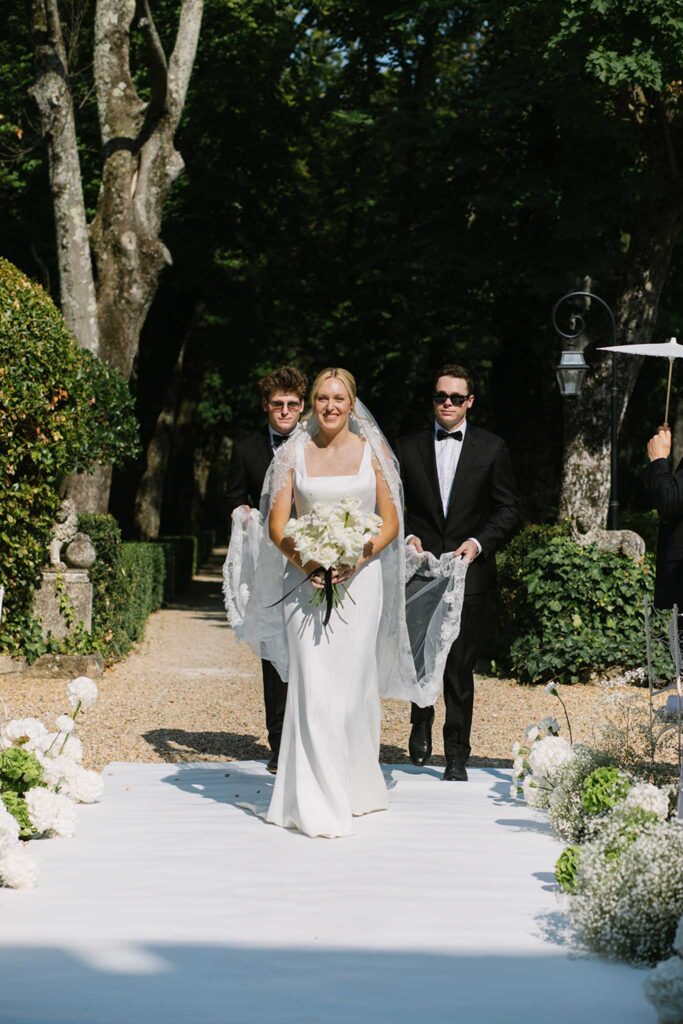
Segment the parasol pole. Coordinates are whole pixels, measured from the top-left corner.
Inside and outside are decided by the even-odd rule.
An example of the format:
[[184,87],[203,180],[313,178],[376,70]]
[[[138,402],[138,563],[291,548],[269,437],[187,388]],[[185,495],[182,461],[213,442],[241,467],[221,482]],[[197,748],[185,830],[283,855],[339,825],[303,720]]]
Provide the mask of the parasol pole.
[[668,419],[670,403],[670,397],[672,382],[672,376],[674,360],[672,357],[669,357],[669,367],[667,388],[665,416],[663,426],[668,429],[669,425]]

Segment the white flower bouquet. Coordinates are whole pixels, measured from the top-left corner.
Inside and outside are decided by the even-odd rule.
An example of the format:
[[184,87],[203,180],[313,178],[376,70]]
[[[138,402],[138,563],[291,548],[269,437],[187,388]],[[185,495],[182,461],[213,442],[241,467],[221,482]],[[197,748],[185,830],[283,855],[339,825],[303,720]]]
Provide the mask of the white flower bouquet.
[[71,681],[67,689],[67,697],[72,708],[71,714],[62,714],[56,718],[56,731],[50,732],[40,720],[33,718],[14,719],[0,727],[0,885],[12,888],[26,888],[34,886],[37,880],[37,866],[33,857],[22,841],[41,836],[73,837],[77,826],[76,803],[95,803],[102,797],[103,778],[96,772],[85,769],[81,763],[83,749],[80,739],[75,735],[76,723],[79,714],[94,704],[99,696],[96,684],[86,676]]
[[[291,538],[303,564],[315,561],[322,567],[325,587],[314,594],[311,604],[328,602],[324,625],[328,623],[333,608],[343,602],[339,586],[332,583],[332,571],[346,565],[353,566],[361,556],[368,541],[379,533],[382,526],[382,518],[373,513],[362,512],[359,499],[348,497],[334,504],[315,503],[309,512],[297,518],[290,519],[284,528],[284,535]],[[315,569],[308,578],[320,572]]]

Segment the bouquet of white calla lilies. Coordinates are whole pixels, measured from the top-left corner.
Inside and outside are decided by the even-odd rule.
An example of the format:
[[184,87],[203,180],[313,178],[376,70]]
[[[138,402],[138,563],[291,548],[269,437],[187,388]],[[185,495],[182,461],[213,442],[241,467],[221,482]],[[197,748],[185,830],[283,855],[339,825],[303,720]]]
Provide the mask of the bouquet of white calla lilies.
[[327,600],[327,613],[323,624],[327,625],[333,607],[341,603],[342,599],[338,586],[331,583],[331,571],[342,566],[354,566],[362,554],[368,541],[379,534],[384,521],[378,515],[361,511],[360,499],[350,497],[333,504],[315,503],[309,512],[297,518],[290,519],[285,526],[284,535],[291,538],[303,564],[316,561],[324,570],[325,589],[316,592],[312,600],[314,604]]

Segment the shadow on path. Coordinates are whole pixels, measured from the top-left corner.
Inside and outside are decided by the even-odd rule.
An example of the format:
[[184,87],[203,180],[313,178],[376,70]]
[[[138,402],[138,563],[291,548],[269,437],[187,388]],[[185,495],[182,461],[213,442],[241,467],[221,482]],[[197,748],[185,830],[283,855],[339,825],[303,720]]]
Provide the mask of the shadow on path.
[[176,762],[197,761],[197,755],[206,754],[215,755],[226,760],[261,760],[270,758],[270,750],[257,740],[257,736],[223,731],[207,731],[193,732],[180,729],[161,728],[144,733],[143,737],[164,760],[172,763]]
[[146,1024],[350,1024],[413,1024],[418,1020],[472,1024],[507,1024],[522,1017],[528,1024],[545,1024],[548,1006],[552,1006],[552,1024],[572,1024],[583,1018],[610,1024],[648,1024],[655,1021],[640,991],[641,979],[626,967],[592,960],[568,961],[565,956],[466,955],[362,949],[321,949],[309,944],[297,949],[268,946],[250,948],[229,942],[184,943],[147,941],[66,948],[37,945],[26,948],[0,947],[0,970],[13,981],[0,994],[0,1024]]

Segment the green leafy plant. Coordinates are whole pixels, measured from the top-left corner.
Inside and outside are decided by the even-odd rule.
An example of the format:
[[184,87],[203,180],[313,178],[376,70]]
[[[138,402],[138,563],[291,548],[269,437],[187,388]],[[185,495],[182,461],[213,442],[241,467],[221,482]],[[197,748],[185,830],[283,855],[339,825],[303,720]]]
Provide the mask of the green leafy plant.
[[119,462],[137,451],[137,430],[130,393],[119,374],[79,347],[47,293],[4,259],[0,259],[0,582],[5,586],[6,598],[0,640],[0,650],[22,653],[31,659],[44,650],[37,624],[32,619],[32,603],[58,503],[58,485],[66,474],[87,469],[96,463]]
[[556,862],[555,871],[556,880],[566,893],[574,893],[577,891],[580,850],[580,846],[574,845],[565,849]]
[[613,666],[628,668],[642,665],[643,657],[643,601],[652,594],[654,571],[650,555],[639,564],[624,556],[603,552],[593,546],[583,547],[573,541],[564,526],[530,526],[514,538],[500,561],[500,595],[494,653],[499,670],[512,673],[522,682],[544,682],[550,679],[566,683],[576,683]]
[[147,617],[163,604],[168,567],[164,546],[156,543],[122,543],[120,529],[114,517],[87,513],[79,516],[79,528],[90,535],[98,557],[89,574],[93,587],[93,615],[91,648],[99,651],[108,662],[124,656],[143,635]]
[[583,782],[581,797],[581,802],[584,809],[588,814],[597,815],[605,813],[625,798],[631,786],[631,782],[625,772],[614,766],[603,766],[595,769]]
[[43,783],[43,769],[35,754],[18,747],[11,747],[0,751],[0,789],[3,793],[10,791],[22,796],[28,789]]
[[3,802],[6,808],[19,824],[20,830],[20,838],[25,839],[29,838],[35,834],[35,830],[30,820],[28,808],[23,796],[12,790],[0,791],[0,798]]

